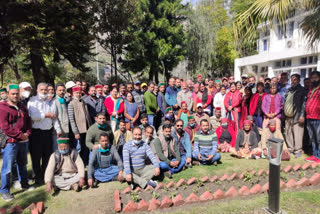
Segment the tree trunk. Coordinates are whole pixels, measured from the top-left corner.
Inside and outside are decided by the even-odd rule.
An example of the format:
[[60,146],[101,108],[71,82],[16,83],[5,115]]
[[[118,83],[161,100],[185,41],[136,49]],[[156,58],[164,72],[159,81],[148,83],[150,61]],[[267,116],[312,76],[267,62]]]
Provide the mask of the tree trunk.
[[159,82],[159,71],[157,70],[154,75],[155,75],[155,83],[158,84]]
[[21,77],[18,71],[18,67],[17,63],[13,62],[14,63],[10,63],[10,60],[8,63],[11,68],[14,72],[17,80],[19,81],[21,78]]
[[4,77],[3,79],[4,72],[4,64],[0,64],[0,68],[1,82],[1,89],[3,86]]
[[42,55],[40,55],[36,54],[31,51],[30,54],[31,64],[32,72],[34,80],[35,88],[41,82],[49,83],[53,85],[54,85],[54,77],[51,77],[46,66],[43,58]]
[[114,47],[111,43],[111,57],[114,65],[114,69],[115,79],[117,83],[117,55]]
[[154,72],[153,65],[151,65],[149,72],[149,81],[153,81],[153,76]]

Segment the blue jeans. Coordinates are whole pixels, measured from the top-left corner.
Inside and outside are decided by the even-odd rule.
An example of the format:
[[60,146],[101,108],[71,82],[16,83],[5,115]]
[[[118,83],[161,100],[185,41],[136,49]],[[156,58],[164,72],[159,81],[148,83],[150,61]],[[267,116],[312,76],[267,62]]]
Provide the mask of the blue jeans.
[[201,159],[202,159],[201,161],[199,160],[198,159],[197,155],[194,153],[192,154],[193,158],[194,159],[198,161],[203,165],[208,165],[212,164],[216,161],[220,160],[221,158],[220,152],[219,154],[218,151],[210,161],[205,160],[208,158],[206,157],[201,154]]
[[0,190],[1,194],[8,193],[10,189],[10,177],[12,169],[12,167],[15,161],[16,161],[21,179],[21,185],[23,186],[27,184],[27,160],[28,144],[27,142],[25,143],[8,143],[4,149],[2,150],[3,162],[1,170],[1,186]]
[[[186,162],[186,158],[185,156],[181,156],[181,159],[178,167],[177,168],[173,168],[168,164],[165,162],[161,161],[159,165],[160,165],[161,172],[162,171],[170,171],[172,175],[175,173],[179,172],[182,169]],[[176,159],[172,159],[171,161],[176,161]]]
[[320,120],[308,119],[307,120],[307,127],[310,138],[312,141],[313,154],[316,158],[320,159]]
[[95,179],[96,179],[101,182],[107,182],[112,181],[113,178],[119,174],[119,170],[118,166],[115,166],[113,165],[103,169],[99,168],[94,170],[94,175]]
[[148,124],[153,126],[154,119],[155,115],[148,115]]

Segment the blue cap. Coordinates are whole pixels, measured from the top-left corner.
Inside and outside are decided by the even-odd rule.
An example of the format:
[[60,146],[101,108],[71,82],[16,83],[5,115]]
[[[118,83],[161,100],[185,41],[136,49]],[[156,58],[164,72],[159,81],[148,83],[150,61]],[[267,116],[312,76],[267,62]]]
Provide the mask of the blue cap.
[[142,83],[138,80],[137,79],[134,83],[134,85],[139,84],[140,84]]

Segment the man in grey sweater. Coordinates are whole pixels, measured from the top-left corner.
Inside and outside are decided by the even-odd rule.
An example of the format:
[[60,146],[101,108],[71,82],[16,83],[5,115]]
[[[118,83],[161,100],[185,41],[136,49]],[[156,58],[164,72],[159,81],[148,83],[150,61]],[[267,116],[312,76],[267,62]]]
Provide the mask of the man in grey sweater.
[[[100,182],[108,182],[113,180],[117,180],[122,181],[123,164],[119,155],[117,151],[108,138],[108,133],[102,132],[99,137],[99,146],[93,149],[89,162],[88,169],[88,185],[91,187],[95,186],[94,178]],[[115,164],[116,162],[117,166]]]

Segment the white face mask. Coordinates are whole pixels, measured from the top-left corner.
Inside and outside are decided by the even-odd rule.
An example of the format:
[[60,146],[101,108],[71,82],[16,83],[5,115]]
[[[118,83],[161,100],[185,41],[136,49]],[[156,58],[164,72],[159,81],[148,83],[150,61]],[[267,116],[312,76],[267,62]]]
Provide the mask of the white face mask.
[[44,100],[45,99],[46,99],[48,95],[46,94],[42,94],[40,93],[38,94],[40,98]]
[[54,97],[55,94],[48,94],[47,96],[51,98]]
[[30,94],[31,94],[30,91],[25,91],[21,92],[21,95],[25,98],[29,98]]

